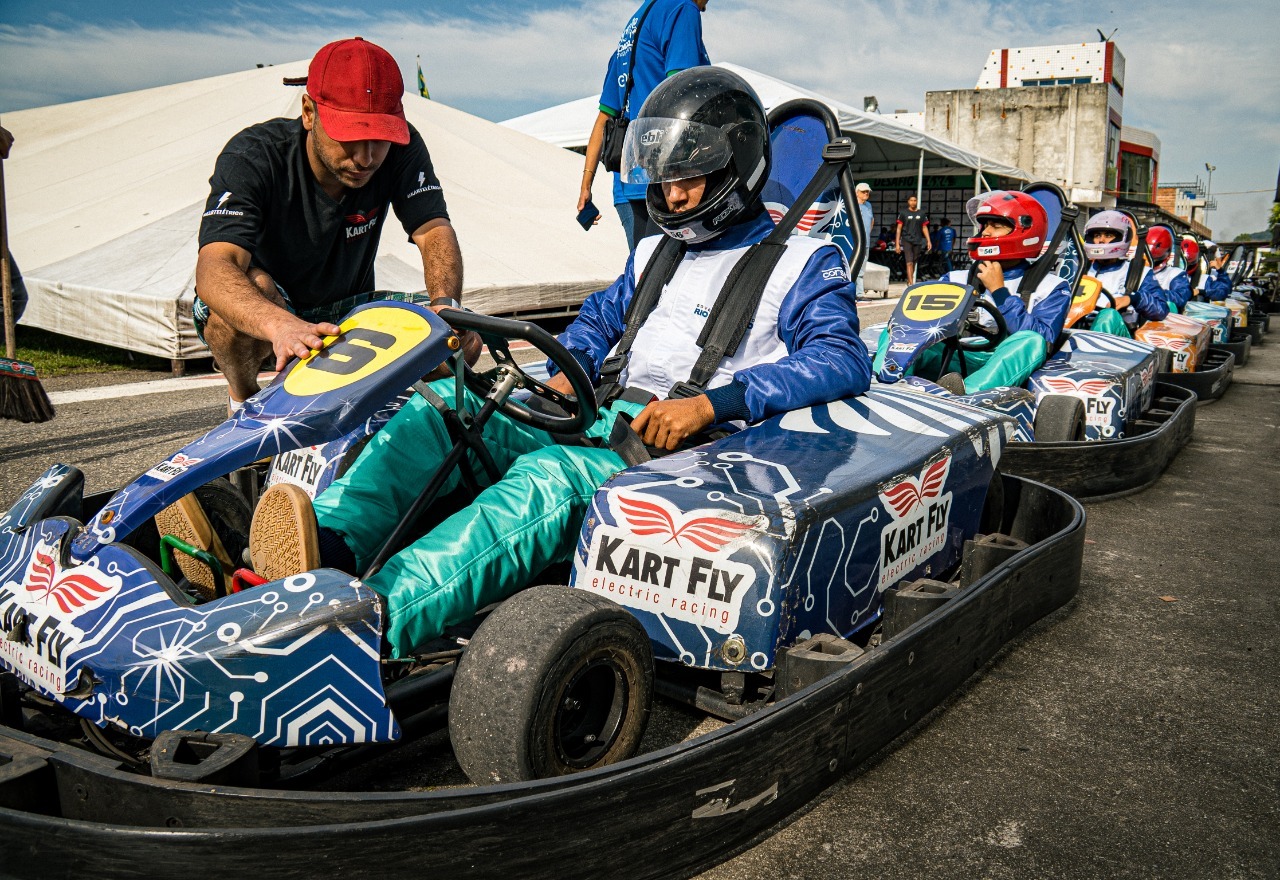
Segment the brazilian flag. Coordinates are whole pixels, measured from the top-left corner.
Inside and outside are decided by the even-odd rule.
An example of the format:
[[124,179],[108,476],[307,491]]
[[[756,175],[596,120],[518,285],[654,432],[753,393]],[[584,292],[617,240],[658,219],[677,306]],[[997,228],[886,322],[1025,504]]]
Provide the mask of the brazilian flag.
[[430,95],[426,86],[421,64],[420,56],[417,56],[417,80],[419,93],[423,98],[430,99]]

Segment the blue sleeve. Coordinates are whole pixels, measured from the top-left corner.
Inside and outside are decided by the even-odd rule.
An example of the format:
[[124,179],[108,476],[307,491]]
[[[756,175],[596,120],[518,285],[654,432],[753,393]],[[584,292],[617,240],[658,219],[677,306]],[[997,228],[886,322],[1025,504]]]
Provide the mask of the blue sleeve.
[[664,75],[709,63],[707,52],[703,43],[701,13],[692,3],[681,3],[670,17],[667,30],[667,36],[663,47]]
[[1185,272],[1181,272],[1174,277],[1167,292],[1168,296],[1177,306],[1179,310],[1183,310],[1186,304],[1190,300],[1192,293],[1189,278]]
[[1132,297],[1132,303],[1141,320],[1145,321],[1156,320],[1161,320],[1168,315],[1168,307],[1165,292],[1152,272],[1145,270],[1143,278],[1137,290]]
[[[625,329],[625,314],[635,291],[633,253],[629,256],[623,274],[606,289],[592,294],[584,301],[576,318],[557,338],[572,353],[586,355],[578,358],[594,383],[597,379],[603,363],[609,352],[620,339]],[[549,360],[546,367],[553,376],[558,371]]]
[[601,92],[599,103],[599,110],[616,117],[620,111],[622,100],[622,92],[619,77],[617,53],[616,49],[610,58]]
[[1048,281],[1057,281],[1052,291],[1035,305],[1029,313],[1020,296],[1011,294],[1005,286],[991,294],[1007,324],[1010,334],[1025,331],[1035,332],[1042,336],[1050,347],[1054,345],[1063,328],[1071,304],[1070,285],[1066,280],[1049,277]]
[[[790,353],[776,362],[752,366],[736,372],[733,379],[746,385],[746,402],[752,422],[783,412],[862,394],[869,388],[871,362],[865,345],[859,337],[854,284],[847,280],[847,270],[838,247],[819,248],[812,256],[781,304],[778,320],[778,333]],[[834,277],[824,280],[824,272]],[[834,267],[843,271],[830,272]]]
[[1225,272],[1212,270],[1205,286],[1205,292],[1210,302],[1220,302],[1226,299],[1232,289],[1231,281]]

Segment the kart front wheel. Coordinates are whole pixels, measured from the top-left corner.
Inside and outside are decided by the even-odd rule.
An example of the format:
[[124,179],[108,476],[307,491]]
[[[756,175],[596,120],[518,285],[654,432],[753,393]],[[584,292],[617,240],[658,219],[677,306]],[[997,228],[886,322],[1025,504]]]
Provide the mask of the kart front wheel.
[[539,586],[518,593],[493,612],[477,630],[458,666],[449,703],[449,729],[455,755],[466,775],[478,785],[554,777],[615,763],[636,754],[647,723],[653,694],[653,655],[649,638],[635,617],[613,602],[590,593],[561,586]]
[[1038,402],[1033,428],[1035,442],[1077,441],[1085,438],[1085,410],[1083,401],[1075,396],[1054,394],[1045,396]]

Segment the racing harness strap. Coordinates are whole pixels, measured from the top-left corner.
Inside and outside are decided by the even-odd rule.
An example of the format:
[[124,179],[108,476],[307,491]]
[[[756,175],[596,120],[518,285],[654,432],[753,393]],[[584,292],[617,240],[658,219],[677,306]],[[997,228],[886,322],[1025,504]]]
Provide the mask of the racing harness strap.
[[607,406],[619,398],[626,390],[617,383],[628,362],[631,349],[640,330],[656,306],[663,291],[672,278],[687,249],[686,244],[664,234],[642,275],[624,317],[624,332],[613,353],[605,359],[601,368],[597,396],[601,406]]
[[[1065,238],[1073,226],[1080,210],[1072,205],[1063,205],[1060,220],[1049,240],[1047,249],[1041,255],[1025,272],[1018,293],[1028,311],[1030,310],[1030,298],[1058,262],[1057,256]],[[1083,272],[1077,272],[1070,286],[1070,293],[1073,297],[1077,291]]]
[[690,398],[703,393],[724,359],[736,355],[748,328],[754,320],[765,288],[786,248],[786,241],[799,221],[822,192],[826,190],[849,157],[840,150],[832,151],[830,145],[824,151],[824,162],[781,220],[765,239],[751,246],[730,272],[697,340],[701,351],[688,380],[676,383],[669,392],[668,399]]

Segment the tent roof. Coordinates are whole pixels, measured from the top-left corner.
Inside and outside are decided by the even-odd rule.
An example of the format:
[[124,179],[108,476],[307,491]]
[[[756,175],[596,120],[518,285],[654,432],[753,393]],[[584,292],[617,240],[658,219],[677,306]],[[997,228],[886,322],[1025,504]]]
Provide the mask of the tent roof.
[[[304,61],[4,115],[4,123],[17,138],[6,167],[10,245],[33,292],[33,323],[48,327],[52,320],[35,304],[43,290],[82,288],[93,295],[117,291],[128,297],[191,298],[198,226],[216,156],[234,134],[257,121],[300,115],[301,88],[282,85],[282,77],[306,75]],[[468,305],[487,311],[533,310],[572,304],[615,279],[627,257],[625,235],[612,211],[589,236],[573,221],[581,174],[581,158],[526,135],[407,92],[404,101],[407,119],[420,131],[430,151],[462,247]],[[393,289],[422,289],[421,257],[396,224],[382,235],[377,268],[379,286]],[[602,175],[596,200],[610,204],[609,180]]]
[[[921,150],[926,151],[925,166],[933,174],[959,173],[978,168],[985,174],[1029,181],[1030,177],[1024,170],[969,152],[951,143],[877,114],[870,114],[828,97],[740,65],[725,63],[720,65],[739,74],[751,84],[768,110],[789,100],[802,97],[813,98],[829,106],[836,114],[842,131],[853,137],[857,146],[855,164],[859,178],[872,179],[915,175]],[[504,121],[504,125],[561,147],[580,147],[585,145],[598,111],[598,100],[591,96]]]

